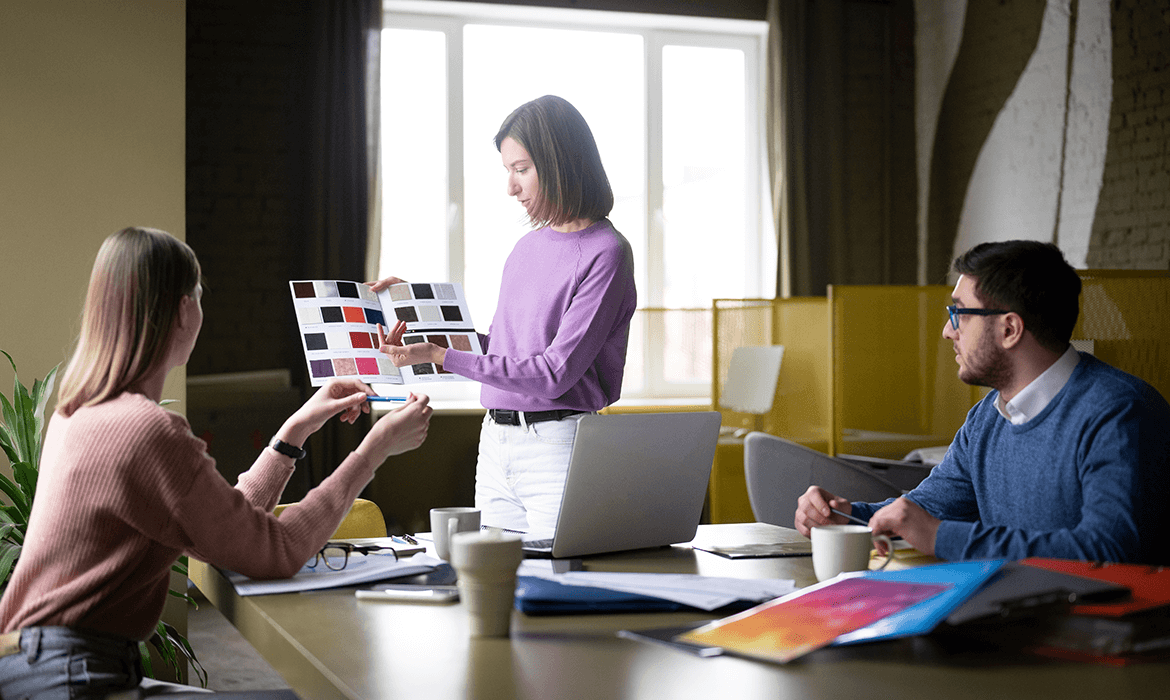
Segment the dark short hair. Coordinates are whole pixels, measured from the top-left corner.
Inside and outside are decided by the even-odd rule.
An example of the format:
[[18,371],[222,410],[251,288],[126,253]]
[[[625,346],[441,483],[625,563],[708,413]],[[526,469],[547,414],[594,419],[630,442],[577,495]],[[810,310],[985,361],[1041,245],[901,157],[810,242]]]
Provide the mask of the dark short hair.
[[1055,244],[1024,240],[982,243],[956,258],[953,264],[954,271],[976,279],[975,294],[985,306],[1013,311],[1023,319],[1025,326],[1043,347],[1058,352],[1067,348],[1079,314],[1079,297],[1082,285],[1079,275],[1066,260],[1060,249]]
[[504,138],[511,137],[530,154],[538,176],[542,199],[530,215],[531,222],[537,226],[562,224],[580,218],[598,220],[607,217],[613,207],[614,197],[592,133],[584,118],[568,101],[554,95],[546,95],[520,106],[505,119],[494,139],[498,151]]

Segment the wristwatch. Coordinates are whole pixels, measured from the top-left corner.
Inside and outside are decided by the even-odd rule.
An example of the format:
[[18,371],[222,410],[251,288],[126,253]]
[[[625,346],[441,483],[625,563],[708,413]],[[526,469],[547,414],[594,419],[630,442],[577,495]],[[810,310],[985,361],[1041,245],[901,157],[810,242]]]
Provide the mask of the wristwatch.
[[303,448],[292,445],[274,437],[270,443],[270,447],[279,453],[297,460],[302,459],[307,456],[307,452]]

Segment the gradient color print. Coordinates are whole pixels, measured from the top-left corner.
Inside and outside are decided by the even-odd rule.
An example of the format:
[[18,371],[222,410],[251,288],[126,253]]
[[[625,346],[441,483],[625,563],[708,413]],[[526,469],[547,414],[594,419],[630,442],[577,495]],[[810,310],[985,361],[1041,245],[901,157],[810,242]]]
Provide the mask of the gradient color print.
[[722,648],[731,653],[774,662],[785,663],[831,643],[837,636],[859,629],[948,590],[949,584],[923,584],[896,582],[856,577],[839,580],[806,594],[778,599],[679,636],[681,641]]

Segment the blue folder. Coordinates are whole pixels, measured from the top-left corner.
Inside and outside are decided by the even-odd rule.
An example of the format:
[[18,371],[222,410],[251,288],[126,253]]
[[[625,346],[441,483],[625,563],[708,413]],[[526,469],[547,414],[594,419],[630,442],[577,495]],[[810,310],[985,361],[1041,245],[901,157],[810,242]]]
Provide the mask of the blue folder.
[[716,611],[707,611],[670,600],[639,594],[598,587],[565,584],[545,578],[523,575],[518,577],[515,607],[527,615],[551,615],[574,614],[693,611],[709,614],[727,614],[740,611],[756,605],[758,601],[741,601],[724,606]]
[[984,560],[930,565],[889,572],[879,571],[866,573],[865,577],[880,580],[921,583],[948,583],[952,585],[950,589],[906,609],[882,619],[868,626],[840,636],[834,640],[833,645],[845,645],[925,634],[932,630],[953,611],[979,590],[1004,564],[1005,560]]
[[563,584],[549,579],[532,576],[519,576],[516,594],[515,607],[527,615],[549,615],[595,613],[618,613],[689,610],[694,609],[676,602],[650,596],[597,587]]

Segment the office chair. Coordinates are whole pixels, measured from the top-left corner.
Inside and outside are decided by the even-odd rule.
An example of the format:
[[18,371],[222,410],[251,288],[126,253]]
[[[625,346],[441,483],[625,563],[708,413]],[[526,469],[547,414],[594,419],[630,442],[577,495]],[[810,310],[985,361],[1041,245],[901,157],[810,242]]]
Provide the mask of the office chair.
[[760,432],[751,432],[745,437],[744,450],[745,472],[749,501],[757,521],[788,527],[793,527],[798,498],[813,484],[820,486],[834,494],[855,501],[875,502],[902,495],[903,490],[893,483],[862,466],[838,459],[776,436]]
[[[357,498],[330,539],[339,539],[381,537],[387,537],[387,531],[384,517],[379,507],[371,501],[361,498]],[[276,505],[274,512],[278,517],[289,504]]]

